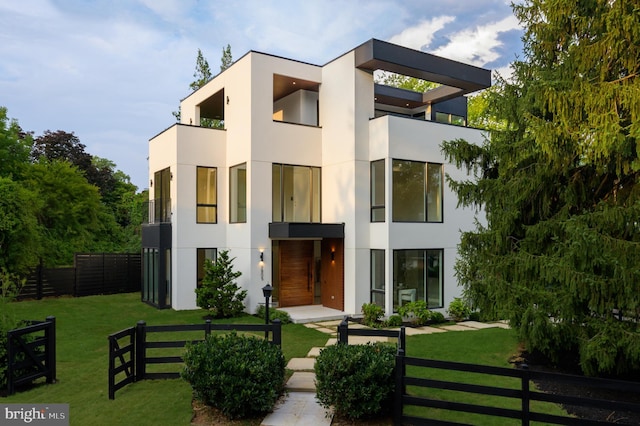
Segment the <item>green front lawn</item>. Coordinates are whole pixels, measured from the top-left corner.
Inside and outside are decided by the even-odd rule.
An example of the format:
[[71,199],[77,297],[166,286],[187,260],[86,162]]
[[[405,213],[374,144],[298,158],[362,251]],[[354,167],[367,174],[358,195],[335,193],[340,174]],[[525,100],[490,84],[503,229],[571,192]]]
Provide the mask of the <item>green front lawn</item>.
[[[115,400],[108,400],[108,335],[135,325],[140,319],[151,325],[203,323],[204,310],[182,311],[158,310],[141,302],[138,293],[116,295],[51,299],[14,303],[9,306],[19,319],[43,320],[48,315],[56,316],[57,332],[57,383],[51,385],[41,384],[28,391],[20,392],[10,397],[0,399],[1,403],[68,403],[70,407],[70,425],[189,425],[192,416],[191,389],[184,380],[146,380],[129,385],[118,391]],[[412,356],[509,367],[507,360],[515,351],[518,343],[514,333],[508,330],[491,329],[485,330],[414,336],[407,338],[407,355]],[[282,347],[286,359],[305,356],[312,347],[325,345],[328,335],[298,324],[283,325]],[[263,323],[262,319],[247,315],[233,320],[214,321],[225,323]],[[474,422],[474,418],[459,413],[455,415],[456,421]],[[441,380],[455,377],[455,373],[439,372]],[[499,384],[492,379],[489,384]],[[550,409],[561,411],[553,405]]]

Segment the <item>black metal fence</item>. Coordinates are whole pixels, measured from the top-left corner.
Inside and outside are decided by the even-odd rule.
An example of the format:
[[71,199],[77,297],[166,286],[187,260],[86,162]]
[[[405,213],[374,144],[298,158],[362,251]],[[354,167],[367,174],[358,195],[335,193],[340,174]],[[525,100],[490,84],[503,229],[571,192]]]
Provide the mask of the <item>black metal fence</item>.
[[17,299],[42,299],[43,297],[54,296],[71,295],[76,297],[103,294],[110,294],[141,291],[141,253],[76,253],[74,261],[74,267],[60,268],[45,268],[40,264],[26,279],[25,285],[21,289]]
[[[443,419],[434,414],[439,411],[474,413],[489,418],[514,419],[527,426],[532,422],[542,422],[547,424],[578,425],[637,424],[637,420],[624,420],[631,418],[636,419],[640,411],[640,403],[617,400],[608,400],[591,397],[546,393],[537,389],[533,383],[537,381],[559,384],[568,383],[578,388],[609,389],[628,396],[636,395],[635,402],[640,398],[640,383],[530,370],[526,368],[506,368],[418,358],[406,356],[406,349],[404,327],[399,331],[348,328],[348,317],[338,327],[338,342],[348,343],[348,335],[398,337],[398,351],[396,356],[394,404],[394,425],[462,425],[466,424]],[[610,421],[599,421],[540,412],[538,408],[532,408],[532,402],[560,404],[564,406],[600,408],[610,413]],[[446,370],[466,373],[466,377],[478,375],[513,378],[517,385],[510,387],[488,386],[483,384],[438,380],[428,370]],[[516,401],[517,409],[461,402],[469,394],[495,396]],[[415,409],[406,410],[410,407],[419,407]]]
[[54,383],[56,379],[56,338],[55,317],[50,316],[44,321],[27,321],[27,325],[18,329],[7,331],[7,392],[10,396],[16,392],[16,387],[33,381],[42,377],[46,377],[46,383]]
[[[209,319],[203,324],[171,325],[148,326],[144,321],[138,322],[136,326],[125,329],[108,336],[109,346],[109,365],[108,369],[109,393],[109,399],[115,399],[115,392],[130,383],[146,379],[159,379],[180,378],[179,371],[147,372],[147,366],[163,364],[183,364],[183,359],[181,355],[168,355],[177,348],[184,348],[187,343],[194,343],[201,342],[214,331],[263,332],[267,335],[271,333],[271,343],[280,346],[282,341],[281,321],[277,319],[270,324],[212,324]],[[150,335],[164,333],[165,335],[178,332],[204,332],[202,338],[186,340],[158,340]],[[148,350],[163,352],[167,354],[160,356],[148,356]]]

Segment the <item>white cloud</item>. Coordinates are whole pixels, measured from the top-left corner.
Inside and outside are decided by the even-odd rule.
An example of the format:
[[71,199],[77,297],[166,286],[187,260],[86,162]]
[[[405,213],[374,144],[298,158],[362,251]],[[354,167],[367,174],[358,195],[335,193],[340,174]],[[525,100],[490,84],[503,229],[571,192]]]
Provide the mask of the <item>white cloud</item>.
[[451,35],[448,43],[430,52],[436,55],[478,66],[482,66],[490,62],[497,60],[501,55],[495,49],[503,44],[498,37],[501,33],[521,28],[517,19],[512,14],[500,21],[470,29],[466,29]]
[[433,39],[436,32],[444,28],[448,24],[454,21],[456,17],[450,16],[440,16],[430,19],[432,20],[423,20],[418,24],[404,30],[399,34],[395,35],[389,39],[389,42],[418,50],[423,50],[429,47]]

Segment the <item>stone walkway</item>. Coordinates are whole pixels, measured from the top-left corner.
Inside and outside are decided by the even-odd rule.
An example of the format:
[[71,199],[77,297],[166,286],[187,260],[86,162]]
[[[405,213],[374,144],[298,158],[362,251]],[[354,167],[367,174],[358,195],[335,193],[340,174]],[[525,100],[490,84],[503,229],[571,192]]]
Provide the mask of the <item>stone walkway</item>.
[[[287,392],[283,400],[278,403],[273,412],[267,415],[261,424],[265,426],[301,426],[312,425],[322,426],[331,424],[333,415],[322,407],[316,399],[315,378],[314,367],[315,359],[320,353],[321,347],[313,347],[305,358],[292,358],[287,365],[287,369],[294,370],[285,387]],[[491,328],[510,328],[506,322],[484,323],[472,321],[467,321],[459,323],[435,327],[428,326],[420,327],[405,327],[406,336],[424,334],[440,333],[448,331],[470,331]],[[325,346],[337,344],[337,327],[342,320],[333,320],[320,322],[304,323],[305,326],[327,334],[329,338]],[[369,342],[385,342],[390,340],[385,337],[349,336],[349,344],[365,344]],[[350,322],[349,328],[366,328],[366,326]]]

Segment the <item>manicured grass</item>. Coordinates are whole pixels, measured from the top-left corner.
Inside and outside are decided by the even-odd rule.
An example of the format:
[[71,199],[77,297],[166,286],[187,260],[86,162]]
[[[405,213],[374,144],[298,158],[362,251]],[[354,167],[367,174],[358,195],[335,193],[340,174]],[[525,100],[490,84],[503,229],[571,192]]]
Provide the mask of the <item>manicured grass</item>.
[[[14,303],[9,306],[18,319],[42,320],[49,315],[56,316],[57,348],[57,383],[50,385],[43,384],[0,400],[4,403],[70,403],[70,425],[189,425],[192,414],[191,403],[192,395],[190,387],[184,380],[146,380],[129,385],[118,391],[115,400],[108,400],[108,335],[135,325],[140,319],[151,325],[203,323],[204,310],[185,311],[159,310],[140,302],[140,295],[136,293],[116,295],[50,299]],[[311,347],[324,345],[327,340],[326,334],[295,324],[283,326],[283,352],[287,360],[293,357],[304,357]],[[247,315],[239,318],[214,321],[224,323],[263,323],[262,319]]]
[[[496,328],[483,330],[452,332],[407,337],[407,356],[508,368],[512,368],[508,361],[511,355],[515,355],[518,344],[514,331]],[[407,375],[414,377],[426,377],[439,380],[515,389],[520,389],[520,379],[473,373],[407,366]],[[472,394],[460,392],[408,387],[407,392],[413,395],[458,402],[519,410],[522,406],[519,399]],[[435,419],[472,424],[491,425],[520,425],[521,421],[504,418],[484,416],[474,414],[416,407],[405,407],[405,414],[420,416],[428,416]],[[532,411],[561,415],[567,415],[557,404],[532,402]]]

